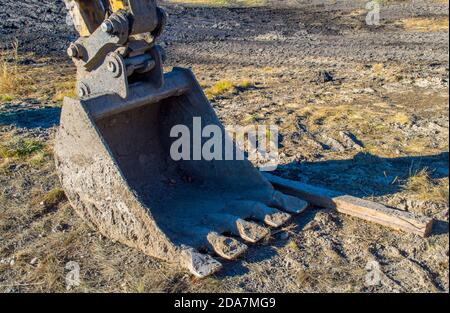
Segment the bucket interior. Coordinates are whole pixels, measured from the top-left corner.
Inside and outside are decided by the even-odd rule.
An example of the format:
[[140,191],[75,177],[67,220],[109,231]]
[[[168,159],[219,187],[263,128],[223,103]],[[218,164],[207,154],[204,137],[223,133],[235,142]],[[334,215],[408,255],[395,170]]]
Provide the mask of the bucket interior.
[[[192,92],[181,96],[172,97],[95,121],[97,127],[128,184],[136,193],[158,225],[172,241],[178,244],[191,244],[194,239],[184,236],[182,230],[202,225],[205,215],[221,211],[227,202],[244,198],[246,194],[266,185],[249,161],[228,160],[192,161],[193,153],[192,149],[193,117],[200,117],[203,125],[218,125],[223,131],[223,127],[203,94],[196,94]],[[170,131],[174,125],[184,125],[189,128],[191,135],[191,160],[174,161],[170,154],[171,145],[177,138],[170,138]],[[222,139],[223,149],[225,146],[225,135]],[[203,138],[203,143],[208,139]]]

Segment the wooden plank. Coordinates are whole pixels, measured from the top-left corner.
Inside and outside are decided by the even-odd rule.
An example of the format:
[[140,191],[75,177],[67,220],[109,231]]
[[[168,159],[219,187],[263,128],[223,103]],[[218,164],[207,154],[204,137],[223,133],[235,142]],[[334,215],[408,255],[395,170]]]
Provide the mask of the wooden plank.
[[273,184],[275,188],[285,193],[299,197],[316,206],[334,209],[340,212],[388,227],[398,230],[416,234],[425,237],[429,235],[432,229],[433,219],[431,218],[416,215],[412,213],[398,210],[387,207],[381,204],[344,194],[337,192],[282,178],[265,172],[264,176]]

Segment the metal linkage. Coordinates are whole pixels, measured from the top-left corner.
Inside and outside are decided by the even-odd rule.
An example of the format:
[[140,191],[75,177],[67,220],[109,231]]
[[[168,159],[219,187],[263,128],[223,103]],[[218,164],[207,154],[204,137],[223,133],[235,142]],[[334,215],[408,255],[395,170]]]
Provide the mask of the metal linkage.
[[68,47],[67,53],[72,59],[77,68],[78,94],[83,98],[110,93],[115,93],[124,98],[128,97],[128,84],[143,81],[151,82],[155,87],[159,88],[163,82],[162,62],[164,53],[161,47],[155,45],[155,40],[161,33],[165,25],[166,15],[163,10],[157,7],[155,0],[129,0],[127,6],[106,16],[103,22],[88,36],[82,36]]

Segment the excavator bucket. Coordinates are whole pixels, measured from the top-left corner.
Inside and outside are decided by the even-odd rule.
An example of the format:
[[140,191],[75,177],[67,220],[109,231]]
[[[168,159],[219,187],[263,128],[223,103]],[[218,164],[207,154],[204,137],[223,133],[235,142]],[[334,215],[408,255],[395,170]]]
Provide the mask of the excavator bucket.
[[[271,228],[280,226],[287,222],[293,214],[297,214],[306,209],[307,203],[297,198],[278,192],[248,160],[228,160],[224,157],[211,160],[201,158],[175,160],[171,155],[171,149],[176,138],[171,136],[171,131],[175,125],[183,125],[192,135],[195,131],[194,118],[200,119],[203,125],[215,125],[225,132],[224,128],[190,70],[176,68],[164,76],[164,84],[158,88],[148,81],[129,86],[128,97],[123,98],[116,94],[107,94],[82,98],[78,100],[66,98],[62,110],[61,123],[56,137],[55,150],[55,159],[61,182],[71,203],[78,213],[105,236],[141,250],[148,255],[180,265],[199,277],[207,276],[221,268],[220,259],[235,259],[245,252],[248,244],[257,242],[269,234]],[[228,136],[223,136],[221,142],[224,147],[230,144]],[[191,155],[195,153],[193,144],[190,148]],[[238,149],[233,141],[233,149]]]
[[[221,264],[214,256],[230,260],[238,257],[248,249],[246,243],[255,243],[268,235],[271,227],[279,227],[288,221],[292,214],[300,213],[307,207],[307,203],[297,198],[279,193],[246,158],[229,158],[228,150],[238,151],[236,144],[228,136],[191,71],[178,68],[163,75],[164,50],[154,43],[162,31],[167,17],[163,10],[157,7],[155,0],[107,0],[98,1],[65,0],[80,36],[67,50],[76,67],[79,100],[65,98],[55,144],[55,160],[62,185],[71,204],[85,220],[107,237],[138,249],[151,256],[177,264],[199,277],[207,276],[221,268]],[[214,145],[214,157],[203,157],[201,150],[207,140],[199,132],[198,120],[205,128],[206,133],[221,133]],[[178,133],[189,135],[188,149],[177,156]]]

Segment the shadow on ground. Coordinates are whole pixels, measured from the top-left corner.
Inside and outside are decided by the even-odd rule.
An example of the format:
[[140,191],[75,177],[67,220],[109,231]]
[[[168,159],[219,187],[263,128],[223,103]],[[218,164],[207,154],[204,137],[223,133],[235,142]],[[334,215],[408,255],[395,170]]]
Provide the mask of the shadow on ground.
[[51,128],[56,125],[59,125],[60,114],[62,109],[58,107],[36,107],[30,108],[26,107],[22,107],[19,105],[8,105],[0,110],[0,126],[13,125],[19,128],[33,129],[34,128]]
[[[311,175],[307,183],[326,187],[359,197],[367,197],[369,192],[373,196],[382,196],[391,195],[401,191],[402,183],[392,183],[393,180],[400,182],[407,180],[411,175],[425,169],[429,172],[431,178],[436,179],[448,177],[448,169],[449,155],[447,151],[436,155],[424,156],[414,156],[394,158],[383,158],[364,153],[357,154],[353,159],[345,160],[331,160],[315,162],[293,163],[279,167],[277,174],[293,179],[299,180],[302,175]],[[218,274],[219,278],[242,275],[250,272],[245,263],[256,263],[270,259],[277,254],[277,249],[286,245],[289,240],[276,238],[270,245],[264,244],[248,251],[245,261],[241,260],[234,261],[232,266],[226,266],[224,271]],[[295,226],[295,233],[301,232],[304,227],[315,218],[316,214],[324,209],[312,208],[292,221]],[[448,234],[449,230],[449,221],[435,220],[433,226],[432,236]],[[360,187],[355,189],[354,185]],[[333,177],[337,177],[336,181]]]
[[449,173],[449,152],[443,152],[435,155],[421,156],[410,156],[394,158],[386,158],[380,157],[367,153],[358,153],[351,159],[292,163],[280,166],[275,174],[280,174],[287,178],[304,181],[310,184],[320,186],[349,194],[357,197],[380,196],[391,195],[402,191],[403,184],[407,179],[421,171],[426,169],[432,179],[439,179],[448,177]]

